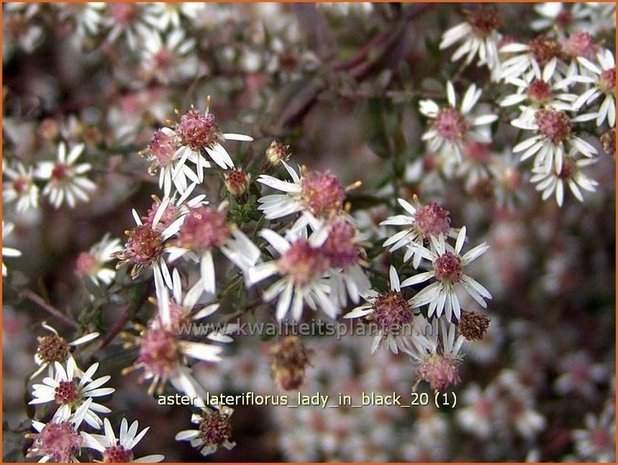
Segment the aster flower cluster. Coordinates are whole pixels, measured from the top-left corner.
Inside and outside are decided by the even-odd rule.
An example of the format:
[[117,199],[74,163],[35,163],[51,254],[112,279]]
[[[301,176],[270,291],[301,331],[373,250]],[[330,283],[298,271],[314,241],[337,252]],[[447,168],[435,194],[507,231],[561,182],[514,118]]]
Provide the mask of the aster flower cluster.
[[[611,206],[614,202],[615,102],[615,4],[460,5],[418,4],[311,4],[95,3],[3,5],[5,84],[3,128],[3,294],[6,364],[7,458],[60,462],[154,462],[214,455],[214,460],[284,458],[297,461],[613,460],[615,438],[611,343],[613,292]],[[301,404],[301,398],[319,393],[321,408]],[[44,333],[35,341],[28,330],[42,322]]]

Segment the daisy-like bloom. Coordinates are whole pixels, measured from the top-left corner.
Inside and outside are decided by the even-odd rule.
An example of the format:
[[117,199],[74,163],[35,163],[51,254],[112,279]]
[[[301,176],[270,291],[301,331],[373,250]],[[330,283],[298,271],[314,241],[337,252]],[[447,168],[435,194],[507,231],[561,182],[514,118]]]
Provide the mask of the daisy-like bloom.
[[569,86],[570,81],[566,79],[557,79],[555,68],[557,64],[557,60],[551,60],[541,69],[536,61],[532,62],[531,69],[526,73],[520,77],[509,78],[507,82],[516,86],[517,88],[516,92],[507,96],[500,102],[500,106],[524,105],[523,110],[530,108],[547,108],[562,111],[570,111],[572,108],[572,104],[577,97],[577,95],[563,91]]
[[606,49],[600,52],[596,56],[598,65],[583,57],[579,57],[578,60],[582,66],[586,68],[593,75],[580,75],[571,77],[572,81],[587,83],[592,86],[584,92],[574,101],[573,106],[574,110],[579,110],[585,105],[589,105],[603,96],[603,100],[596,115],[596,123],[598,127],[606,121],[611,128],[615,127],[616,116],[615,87],[615,81],[616,73],[615,60],[612,52]]
[[84,440],[80,435],[78,430],[86,415],[89,410],[92,400],[90,397],[80,406],[72,417],[66,420],[61,421],[53,420],[47,424],[36,421],[32,421],[32,426],[36,431],[36,433],[27,433],[26,437],[34,440],[33,444],[28,450],[26,457],[31,458],[40,457],[39,462],[58,462],[69,463],[78,461],[76,458],[79,454],[84,444]]
[[[173,185],[179,193],[183,194],[187,188],[188,180],[195,184],[201,183],[198,176],[191,168],[186,165],[187,157],[183,157],[183,151],[181,150],[179,138],[175,132],[169,128],[160,128],[153,136],[152,140],[146,149],[139,153],[152,163],[149,168],[149,174],[154,175],[159,171],[159,187],[163,189],[164,195],[170,195],[171,191]],[[194,157],[190,160],[197,164],[198,159]],[[204,161],[204,167],[211,167],[209,163]]]
[[147,80],[153,78],[166,85],[172,81],[176,81],[190,74],[195,75],[198,64],[194,57],[188,55],[195,47],[195,40],[186,37],[184,31],[179,29],[175,29],[162,37],[158,31],[150,31],[144,39],[144,48],[141,55],[142,61],[142,72]]
[[26,168],[21,162],[16,162],[13,167],[7,166],[4,167],[4,175],[10,180],[3,182],[3,201],[7,203],[16,202],[16,208],[17,212],[24,212],[30,209],[34,209],[38,208],[38,203],[39,191],[38,187],[34,182],[33,167]]
[[585,429],[580,429],[573,431],[573,438],[575,442],[575,447],[577,451],[583,458],[599,462],[615,462],[615,409],[613,405],[609,404],[598,417],[589,412],[586,416],[584,422]]
[[491,143],[491,134],[488,126],[498,119],[498,115],[486,114],[475,116],[471,113],[480,98],[482,91],[473,84],[468,88],[461,102],[461,106],[457,110],[457,100],[453,84],[449,81],[446,86],[448,106],[442,107],[432,100],[420,100],[419,105],[420,112],[432,120],[430,128],[423,134],[422,139],[427,142],[428,151],[446,156],[454,156],[458,162],[462,160],[464,142],[470,140],[483,143]]
[[510,123],[517,128],[533,131],[537,133],[518,144],[513,148],[513,153],[522,153],[520,158],[522,162],[534,156],[534,167],[542,166],[546,173],[551,172],[552,168],[557,172],[561,171],[565,154],[569,152],[578,152],[589,158],[593,158],[597,151],[593,146],[575,134],[573,130],[573,123],[587,121],[591,119],[590,115],[582,115],[572,118],[564,111],[549,109],[541,109],[531,112],[525,112]]
[[191,422],[198,425],[198,429],[181,431],[174,438],[179,441],[190,441],[191,446],[199,450],[202,455],[206,456],[215,452],[220,446],[230,450],[236,445],[230,441],[233,432],[229,418],[233,412],[231,408],[223,406],[211,407],[203,407],[201,414],[193,414],[191,418]]
[[[492,71],[498,70],[500,64],[498,52],[498,47],[501,37],[497,30],[500,25],[500,21],[497,8],[493,7],[481,7],[474,11],[465,11],[466,21],[459,24],[447,30],[442,36],[440,49],[445,49],[458,42],[463,42],[454,53],[451,60],[456,61],[465,56],[465,65],[470,64],[474,57],[478,55],[478,66],[485,65]],[[491,75],[497,77],[497,72]]]
[[106,27],[111,28],[107,34],[107,42],[112,43],[116,41],[119,37],[124,36],[130,49],[136,51],[143,47],[143,37],[147,36],[150,29],[150,12],[145,8],[145,4],[133,3],[109,3],[107,6],[107,17],[104,19]]
[[163,461],[165,457],[160,454],[150,455],[135,459],[134,454],[132,449],[136,446],[149,430],[148,426],[138,433],[139,423],[135,421],[129,426],[126,417],[122,419],[118,439],[115,435],[109,420],[106,418],[103,420],[105,435],[98,435],[92,434],[82,431],[80,434],[84,441],[82,447],[96,450],[102,454],[102,462],[107,463],[124,463],[129,462],[154,463]]
[[584,199],[581,190],[582,189],[589,192],[596,192],[597,182],[583,174],[582,169],[596,162],[596,159],[575,159],[573,154],[569,154],[564,160],[559,171],[552,169],[548,174],[542,166],[533,167],[532,171],[533,175],[530,180],[531,183],[536,183],[536,191],[542,191],[542,199],[546,200],[554,194],[558,205],[562,206],[564,199],[565,188],[564,184],[566,183],[574,197],[583,203]]
[[86,38],[98,35],[104,20],[103,16],[105,8],[105,2],[90,2],[79,5],[79,4],[64,3],[53,5],[57,10],[59,17],[62,21],[73,20],[75,31],[75,36],[78,45],[82,45]]
[[82,252],[78,257],[76,261],[75,272],[81,278],[87,277],[96,285],[100,284],[109,285],[115,277],[115,270],[103,266],[108,262],[113,260],[116,254],[122,251],[122,247],[119,239],[111,239],[107,233],[102,240],[92,246],[88,252]]
[[561,32],[575,28],[587,27],[589,24],[589,12],[579,3],[570,4],[558,2],[537,3],[534,7],[535,12],[541,17],[532,21],[531,24],[532,29],[538,31],[557,28]]
[[52,368],[55,363],[63,363],[68,362],[68,358],[72,358],[71,348],[87,343],[95,339],[99,336],[98,332],[90,333],[80,337],[74,341],[68,342],[62,337],[58,333],[54,328],[43,322],[42,327],[53,334],[38,338],[38,346],[37,351],[34,357],[35,362],[39,367],[35,373],[29,379],[33,379],[45,369],[49,367],[49,377],[54,377]]
[[170,262],[186,254],[191,258],[196,259],[200,262],[201,278],[204,290],[212,295],[216,293],[216,284],[213,252],[216,248],[244,272],[256,263],[260,255],[260,251],[237,226],[227,222],[227,203],[223,202],[217,209],[203,206],[191,208],[184,217],[178,232],[177,246],[170,248]]
[[[34,384],[33,389],[33,398],[28,404],[35,405],[53,402],[59,405],[54,415],[54,419],[60,422],[69,419],[72,413],[78,409],[86,400],[109,395],[115,392],[115,388],[101,388],[110,379],[110,375],[101,377],[96,380],[92,378],[98,368],[99,364],[95,363],[83,373],[77,366],[73,357],[69,357],[66,362],[66,368],[58,362],[54,363],[56,374],[54,378],[47,377],[43,379],[43,384]],[[84,418],[85,422],[94,428],[99,429],[102,422],[97,413],[111,413],[110,409],[93,401],[86,412]]]
[[571,394],[578,394],[586,398],[591,399],[597,394],[596,383],[600,383],[607,378],[609,371],[605,363],[593,363],[589,355],[584,351],[577,351],[579,352],[570,353],[561,358],[558,365],[560,375],[553,385],[556,391],[562,395]]
[[78,200],[86,202],[89,200],[88,193],[96,189],[96,185],[83,175],[92,169],[90,163],[75,164],[84,150],[85,145],[81,144],[74,146],[67,155],[67,148],[65,142],[61,142],[58,148],[57,161],[43,161],[38,164],[35,171],[35,175],[41,179],[47,180],[47,183],[43,189],[42,194],[49,197],[50,202],[55,208],[59,208],[65,201],[71,208],[75,206]]
[[165,195],[162,200],[156,195],[152,195],[153,202],[146,215],[141,218],[144,224],[152,225],[156,217],[157,221],[155,229],[161,233],[174,223],[181,224],[184,216],[188,214],[190,210],[207,204],[206,195],[202,194],[197,195],[189,199],[198,184],[190,184],[180,196],[177,191],[170,196]]
[[556,40],[543,35],[540,35],[530,41],[526,44],[513,42],[505,45],[500,49],[500,53],[515,53],[516,55],[509,58],[503,62],[501,67],[500,78],[504,80],[520,77],[529,71],[535,61],[539,67],[544,67],[552,61],[557,61],[562,57],[563,51],[560,43]]
[[461,360],[461,350],[464,340],[463,336],[456,336],[456,326],[449,323],[443,318],[434,318],[430,325],[423,316],[417,315],[415,325],[416,331],[408,340],[408,347],[407,352],[417,369],[417,380],[413,388],[414,390],[420,381],[427,381],[433,390],[441,391],[460,383],[459,368]]
[[[5,247],[3,244],[2,249],[2,257],[18,257],[22,255],[21,251],[15,248],[9,247]],[[10,235],[14,228],[14,224],[10,223],[5,224],[3,220],[2,225],[2,231],[3,243],[6,237]],[[6,276],[8,271],[6,266],[2,260],[2,276]]]
[[183,159],[188,159],[195,162],[199,181],[203,182],[203,169],[207,167],[207,162],[203,155],[204,151],[221,169],[233,168],[234,164],[229,154],[221,143],[227,140],[244,141],[253,141],[252,137],[245,135],[233,133],[221,133],[215,123],[215,118],[208,108],[202,113],[193,107],[184,113],[179,115],[179,120],[176,125],[174,131],[178,136]]
[[194,20],[200,14],[204,12],[206,8],[204,4],[195,2],[171,3],[158,2],[146,4],[146,8],[150,13],[148,20],[151,24],[161,31],[165,31],[170,28],[175,31],[181,27],[182,20]]
[[390,247],[389,251],[392,252],[406,246],[407,248],[404,258],[404,262],[413,257],[413,267],[417,269],[423,255],[417,253],[417,250],[414,245],[422,246],[425,240],[429,240],[430,237],[449,236],[452,230],[450,225],[451,219],[448,211],[435,202],[422,206],[416,197],[413,198],[418,207],[415,207],[407,201],[400,198],[398,202],[407,214],[392,216],[381,222],[380,225],[401,226],[407,226],[407,228],[395,234],[385,241],[383,247]]
[[432,278],[437,280],[422,290],[411,299],[409,303],[414,309],[429,304],[428,311],[428,318],[435,313],[438,318],[446,311],[446,316],[449,321],[460,318],[461,314],[460,302],[457,294],[460,289],[465,290],[481,307],[486,308],[485,299],[491,299],[491,294],[478,282],[464,273],[465,267],[485,252],[489,247],[485,242],[470,250],[462,256],[461,251],[465,242],[466,230],[465,226],[460,229],[457,238],[455,248],[446,243],[444,236],[430,237],[431,248],[415,245],[424,259],[431,260],[433,269],[429,271],[420,273],[405,280],[401,284],[401,288],[424,282]]
[[343,318],[362,318],[364,322],[375,325],[377,330],[371,348],[373,354],[383,343],[392,353],[398,353],[402,348],[403,341],[401,336],[406,334],[404,327],[411,324],[414,318],[414,313],[407,301],[403,296],[401,292],[399,275],[392,265],[389,270],[390,284],[390,291],[379,293],[371,289],[362,296],[368,301],[346,314]]
[[372,285],[362,267],[367,265],[364,259],[365,252],[359,239],[357,228],[344,217],[340,216],[324,225],[329,235],[321,247],[321,252],[329,261],[330,268],[327,272],[330,288],[329,294],[338,307],[344,307],[347,303],[348,296],[354,303],[358,303],[360,296],[366,293]]
[[497,403],[496,394],[496,390],[489,387],[483,391],[477,384],[473,383],[463,392],[463,402],[465,407],[458,409],[456,416],[457,421],[463,429],[470,432],[480,439],[487,439],[492,435],[494,411]]
[[310,222],[315,218],[329,218],[337,215],[343,211],[347,191],[358,186],[357,182],[345,188],[340,182],[337,177],[329,173],[323,173],[299,167],[298,173],[281,158],[280,162],[284,165],[293,182],[280,180],[270,175],[260,175],[256,181],[272,188],[283,192],[283,194],[274,194],[262,196],[258,201],[261,205],[257,208],[263,212],[267,219],[275,219],[302,212],[303,214],[292,230],[300,229]]
[[[158,314],[147,327],[133,326],[139,331],[138,335],[127,333],[120,333],[126,341],[123,347],[128,348],[138,347],[138,356],[133,365],[123,369],[122,373],[126,374],[135,370],[143,370],[138,382],[150,381],[149,394],[157,393],[161,394],[168,380],[175,389],[191,397],[204,397],[197,382],[193,377],[187,363],[188,358],[209,362],[219,362],[222,347],[211,344],[183,340],[178,327],[174,326],[173,313],[173,307],[170,303],[168,288],[163,288],[157,300]],[[217,333],[206,336],[212,340],[221,341],[221,335]]]
[[116,268],[128,263],[133,265],[130,276],[135,279],[143,267],[151,267],[153,270],[157,292],[166,286],[172,288],[171,274],[163,257],[163,252],[165,244],[172,236],[178,232],[182,217],[178,218],[160,232],[159,223],[165,216],[170,199],[166,198],[159,205],[151,220],[143,223],[136,210],[131,211],[137,226],[125,232],[128,238],[123,251],[115,255],[120,259]]
[[330,265],[329,260],[325,257],[320,248],[328,236],[322,232],[318,234],[312,234],[308,239],[302,238],[293,238],[288,240],[271,230],[265,229],[260,232],[260,236],[269,242],[281,258],[272,261],[255,265],[248,270],[246,277],[247,285],[251,286],[276,274],[281,277],[263,293],[263,299],[268,302],[279,296],[276,308],[276,318],[281,322],[290,311],[293,320],[300,320],[305,302],[314,310],[318,305],[329,316],[334,319],[340,310],[328,294],[329,288],[328,280],[324,276]]

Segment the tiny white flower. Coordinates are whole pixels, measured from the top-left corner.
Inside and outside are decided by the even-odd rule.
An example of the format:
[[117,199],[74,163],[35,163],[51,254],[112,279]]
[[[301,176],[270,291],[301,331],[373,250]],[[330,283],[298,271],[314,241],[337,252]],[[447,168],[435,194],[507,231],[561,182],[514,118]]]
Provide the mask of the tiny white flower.
[[421,100],[419,104],[420,112],[432,120],[430,128],[422,135],[422,140],[426,141],[429,151],[448,157],[454,157],[459,163],[462,159],[464,142],[469,140],[484,143],[491,143],[491,133],[488,126],[498,119],[498,115],[488,114],[473,115],[472,111],[481,97],[482,91],[473,84],[468,88],[461,101],[461,105],[457,109],[457,99],[453,85],[449,80],[446,87],[448,106],[440,107],[434,100]]
[[[113,393],[115,388],[101,388],[112,376],[104,376],[94,380],[93,376],[98,368],[98,363],[93,364],[83,373],[77,366],[74,359],[71,357],[66,360],[66,368],[58,362],[54,363],[56,374],[54,378],[49,377],[43,378],[43,384],[34,384],[33,389],[33,399],[28,403],[32,405],[54,402],[59,404],[53,419],[59,422],[68,420],[71,416],[86,400],[109,395]],[[84,420],[95,429],[99,429],[102,422],[97,413],[110,413],[111,409],[92,401],[84,416]]]
[[231,426],[229,418],[233,412],[231,408],[224,406],[219,406],[212,408],[203,406],[201,414],[193,414],[191,418],[191,422],[198,425],[198,429],[180,431],[174,438],[178,441],[189,441],[192,447],[196,448],[204,456],[214,453],[220,446],[230,450],[236,445],[229,440],[232,433]]
[[105,435],[90,434],[83,431],[80,433],[84,441],[83,447],[96,450],[101,453],[103,462],[125,462],[154,463],[163,461],[165,457],[160,454],[149,455],[136,459],[134,457],[133,449],[143,438],[148,431],[149,427],[144,428],[141,432],[138,432],[139,426],[138,421],[134,421],[129,427],[126,417],[122,419],[118,439],[115,435],[109,420],[105,417],[104,422],[104,427]]
[[[18,257],[22,255],[21,251],[13,247],[9,247],[2,245],[2,256],[5,257]],[[5,224],[3,220],[2,225],[2,231],[3,243],[5,242],[5,238],[10,235],[14,228],[14,224],[10,223]],[[3,257],[2,265],[2,276],[7,276],[7,268],[4,262],[4,258]]]
[[603,50],[597,54],[597,64],[594,63],[583,57],[579,57],[578,60],[582,66],[586,68],[590,73],[589,75],[580,75],[571,77],[572,81],[590,84],[590,88],[583,92],[573,103],[574,110],[580,110],[582,107],[587,106],[596,101],[601,97],[603,98],[597,113],[593,113],[596,117],[596,123],[598,127],[606,121],[611,128],[615,127],[616,118],[615,83],[616,71],[614,55],[610,50]]
[[24,212],[30,209],[38,209],[39,188],[34,182],[34,175],[32,166],[27,168],[20,162],[16,162],[12,167],[7,164],[4,167],[4,174],[9,180],[4,182],[3,187],[3,201],[7,203],[16,202],[16,208],[17,212]]
[[462,256],[461,251],[465,242],[466,230],[465,225],[459,231],[454,249],[445,242],[444,236],[430,237],[432,248],[430,249],[416,245],[424,258],[431,261],[433,270],[420,273],[405,280],[401,284],[401,288],[424,282],[432,278],[437,280],[416,294],[409,302],[414,309],[428,304],[428,316],[432,317],[434,312],[438,318],[445,312],[447,319],[459,319],[461,314],[461,307],[457,293],[461,289],[467,292],[481,307],[486,308],[486,299],[491,299],[491,294],[480,284],[474,279],[464,273],[465,267],[485,252],[490,247],[483,243],[470,250]]
[[39,162],[35,171],[35,175],[41,179],[47,180],[47,184],[43,188],[42,194],[48,197],[51,203],[55,208],[59,208],[65,201],[72,208],[76,205],[77,201],[89,202],[89,193],[96,189],[96,185],[84,175],[91,169],[90,163],[75,164],[85,148],[84,144],[80,144],[73,147],[67,155],[67,149],[66,145],[63,141],[58,147],[57,162],[47,161]]

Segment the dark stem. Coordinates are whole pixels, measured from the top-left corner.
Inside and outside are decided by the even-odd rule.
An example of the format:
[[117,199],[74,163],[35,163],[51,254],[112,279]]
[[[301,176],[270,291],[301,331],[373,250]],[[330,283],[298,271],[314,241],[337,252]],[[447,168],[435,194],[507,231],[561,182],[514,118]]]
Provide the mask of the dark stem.
[[76,329],[80,326],[76,322],[63,313],[58,309],[46,301],[38,295],[32,291],[27,289],[19,291],[20,296],[27,299],[43,308],[52,315],[60,320],[67,325],[75,329]]

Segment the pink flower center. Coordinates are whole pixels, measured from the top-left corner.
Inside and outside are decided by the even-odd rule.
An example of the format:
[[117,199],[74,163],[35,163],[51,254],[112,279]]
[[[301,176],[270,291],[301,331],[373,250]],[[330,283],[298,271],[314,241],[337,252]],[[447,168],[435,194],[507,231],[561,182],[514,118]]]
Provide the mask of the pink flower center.
[[86,252],[82,252],[78,257],[76,263],[76,274],[80,277],[87,276],[93,274],[97,270],[98,266],[97,261],[94,256]]
[[222,211],[207,207],[198,207],[192,209],[186,217],[179,231],[179,243],[182,247],[191,249],[206,250],[224,245],[230,236],[230,228],[226,220],[226,214]]
[[249,177],[243,170],[239,169],[234,169],[229,171],[228,171],[225,177],[225,183],[226,187],[231,194],[237,197],[245,193],[247,190],[249,183]]
[[527,89],[527,93],[528,97],[532,103],[537,104],[541,104],[549,102],[553,98],[553,94],[551,88],[548,83],[542,80],[534,79],[529,85]]
[[497,8],[483,6],[471,12],[466,12],[466,18],[468,22],[472,27],[478,36],[485,37],[495,30],[500,26],[500,20]]
[[615,77],[616,71],[615,67],[610,69],[604,70],[601,74],[599,87],[603,92],[608,93],[615,91]]
[[162,379],[167,379],[172,372],[176,369],[178,362],[179,349],[176,337],[174,334],[159,328],[148,328],[140,341],[140,347],[138,361],[142,363],[149,372]]
[[450,228],[450,220],[449,211],[443,208],[435,202],[433,202],[417,210],[415,217],[415,221],[416,229],[426,238],[430,236],[438,236],[441,234],[447,234]]
[[301,180],[301,197],[313,214],[317,216],[329,215],[335,213],[341,209],[346,195],[345,189],[340,183],[338,179],[333,175],[316,172],[311,172]]
[[58,462],[70,462],[79,450],[83,441],[80,435],[74,429],[70,421],[65,421],[60,423],[48,423],[41,432],[37,434],[33,445],[32,450],[37,452],[37,454],[50,457],[51,461]]
[[160,234],[147,225],[140,225],[128,232],[129,238],[125,246],[125,252],[130,260],[137,264],[144,265],[150,264],[154,260],[161,254],[163,247],[162,240]]
[[299,239],[291,245],[278,261],[278,266],[281,273],[288,275],[296,286],[304,286],[314,278],[324,272],[329,266],[328,259],[321,254],[319,249],[312,247],[310,243],[304,239]]
[[490,153],[490,145],[475,141],[471,141],[466,143],[464,149],[465,155],[467,159],[476,163],[484,164],[484,163],[488,162]]
[[29,179],[24,177],[17,177],[13,182],[13,189],[19,194],[23,193],[27,188],[30,183]]
[[200,437],[205,445],[213,445],[218,446],[223,444],[232,436],[232,429],[229,419],[217,411],[213,411],[205,414],[199,425]]
[[414,315],[407,302],[399,292],[392,291],[379,294],[373,304],[374,311],[366,317],[366,321],[375,322],[384,333],[396,335],[404,325],[411,323]]
[[205,115],[192,108],[182,115],[176,129],[181,139],[182,144],[187,146],[194,150],[199,150],[204,147],[208,147],[214,145],[218,140],[218,132],[214,120],[214,115],[209,113]]
[[[168,203],[159,220],[155,229],[158,232],[162,232],[178,218],[179,214],[179,209],[173,203]],[[159,209],[161,202],[157,200],[153,203],[151,207],[147,212],[146,216],[142,218],[144,225],[151,226],[152,228],[153,221],[158,209]]]
[[136,19],[137,15],[137,6],[133,4],[125,3],[111,3],[109,6],[111,15],[115,21],[126,27],[132,23]]
[[450,357],[434,354],[427,358],[421,365],[419,369],[419,373],[422,379],[429,383],[433,390],[442,391],[460,382],[460,378],[458,372],[458,367],[456,361]]
[[359,258],[359,249],[354,243],[354,238],[356,234],[355,228],[350,224],[342,220],[339,220],[331,225],[328,237],[320,249],[326,258],[327,257],[332,267],[343,268],[357,262]]
[[170,68],[174,61],[174,55],[170,50],[166,49],[161,49],[155,54],[153,58],[155,66],[160,69],[165,70]]
[[468,125],[463,115],[457,110],[453,108],[441,108],[439,111],[433,124],[433,127],[443,139],[450,141],[462,140],[468,129]]
[[176,136],[172,135],[168,135],[160,129],[153,136],[152,140],[148,147],[148,151],[154,159],[154,163],[156,167],[165,167],[172,163],[176,159],[175,155],[178,148]]
[[448,281],[454,283],[459,282],[463,274],[463,270],[460,257],[456,256],[451,252],[446,252],[446,253],[437,258],[434,263],[434,271],[436,279],[440,281]]
[[126,449],[121,445],[117,445],[106,448],[103,453],[103,462],[110,463],[122,463],[131,462],[134,456],[131,449]]
[[590,60],[594,59],[597,52],[597,46],[594,42],[594,39],[592,35],[583,31],[576,31],[568,38],[563,40],[562,43],[563,50],[566,55],[572,58],[580,57],[584,57]]
[[538,130],[541,135],[546,139],[557,145],[570,138],[571,136],[571,123],[567,114],[563,111],[547,110],[538,110],[535,115],[535,119],[539,129]]
[[529,42],[529,50],[540,66],[544,66],[546,64],[552,59],[560,56],[562,52],[560,44],[554,40],[544,36],[539,36]]
[[570,11],[564,9],[556,16],[555,20],[558,25],[563,28],[569,26],[572,22],[572,15]]
[[60,163],[56,163],[52,169],[51,178],[56,181],[59,182],[63,180],[67,177],[68,169],[68,167],[64,164]]
[[80,394],[76,385],[73,381],[61,381],[55,389],[55,393],[54,398],[58,404],[69,405],[75,402],[80,399]]
[[573,159],[569,158],[565,158],[563,161],[561,171],[557,174],[558,178],[566,180],[567,179],[571,179],[576,171],[577,167],[576,163]]

